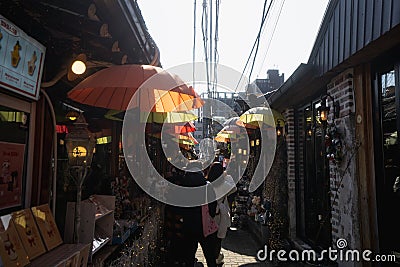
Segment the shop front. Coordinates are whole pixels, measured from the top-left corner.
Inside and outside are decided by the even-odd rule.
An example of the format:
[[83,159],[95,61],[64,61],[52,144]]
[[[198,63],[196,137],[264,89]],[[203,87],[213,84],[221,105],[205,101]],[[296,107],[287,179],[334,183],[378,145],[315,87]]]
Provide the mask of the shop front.
[[1,163],[0,186],[0,214],[3,215],[30,205],[31,199],[35,152],[34,143],[37,134],[35,130],[36,103],[39,97],[41,80],[45,54],[45,47],[25,33],[10,21],[0,15],[0,129],[0,159]]
[[[298,249],[314,248],[317,252],[330,247],[338,248],[341,241],[346,240],[346,249],[369,249],[377,254],[398,255],[398,237],[394,226],[399,224],[393,217],[392,207],[398,203],[397,177],[399,176],[397,153],[398,142],[397,135],[399,124],[397,114],[399,110],[398,97],[400,28],[399,7],[396,1],[330,1],[313,48],[307,64],[301,64],[288,80],[272,95],[268,98],[271,107],[283,112],[289,125],[289,130],[286,136],[288,163],[287,174],[288,190],[289,235]],[[347,262],[338,260],[332,264],[357,266],[357,261]]]

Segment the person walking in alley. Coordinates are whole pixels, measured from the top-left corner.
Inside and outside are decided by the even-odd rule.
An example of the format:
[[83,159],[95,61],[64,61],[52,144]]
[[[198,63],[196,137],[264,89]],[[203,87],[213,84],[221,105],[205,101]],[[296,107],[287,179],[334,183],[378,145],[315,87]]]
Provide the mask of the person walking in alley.
[[215,248],[216,262],[219,265],[223,264],[224,255],[221,253],[222,241],[226,236],[228,228],[231,226],[230,207],[228,200],[228,196],[233,193],[237,190],[235,183],[232,177],[224,171],[222,164],[218,162],[214,162],[210,167],[207,177],[208,182],[213,182],[220,178],[224,179],[220,182],[226,183],[233,187],[227,194],[217,200],[216,215],[216,220],[218,224],[217,239],[215,244]]
[[[184,238],[182,246],[183,250],[181,255],[185,266],[190,267],[194,266],[195,262],[195,256],[198,246],[198,242],[201,245],[208,267],[216,267],[215,242],[216,244],[217,236],[216,229],[206,237],[204,234],[204,230],[203,211],[207,209],[212,221],[215,216],[217,202],[215,201],[207,205],[192,207],[184,207],[180,208],[183,215],[183,226],[182,230]],[[198,161],[194,161],[188,164],[186,173],[182,181],[182,186],[191,187],[199,187],[207,184],[207,182],[202,171],[202,164]],[[214,196],[210,195],[208,196],[211,198]]]

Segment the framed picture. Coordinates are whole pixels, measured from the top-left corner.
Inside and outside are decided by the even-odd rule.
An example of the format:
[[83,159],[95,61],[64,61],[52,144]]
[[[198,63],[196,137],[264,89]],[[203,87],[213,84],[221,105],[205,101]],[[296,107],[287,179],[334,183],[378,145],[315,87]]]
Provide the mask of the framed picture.
[[30,259],[33,259],[45,253],[46,251],[45,247],[43,243],[38,229],[35,222],[34,218],[30,209],[25,209],[15,212],[11,213],[12,219],[22,243],[22,244]]
[[22,205],[22,193],[24,161],[25,153],[25,144],[12,143],[6,142],[0,142],[0,186],[0,209],[3,209]]
[[0,255],[2,263],[5,266],[17,267],[18,266],[25,266],[29,264],[28,256],[24,249],[15,227],[11,219],[11,215],[5,215],[0,218]]
[[34,207],[31,208],[33,216],[37,224],[39,230],[42,237],[47,250],[50,250],[62,244],[63,242],[57,226],[55,222],[54,218],[48,204],[45,204],[40,206]]

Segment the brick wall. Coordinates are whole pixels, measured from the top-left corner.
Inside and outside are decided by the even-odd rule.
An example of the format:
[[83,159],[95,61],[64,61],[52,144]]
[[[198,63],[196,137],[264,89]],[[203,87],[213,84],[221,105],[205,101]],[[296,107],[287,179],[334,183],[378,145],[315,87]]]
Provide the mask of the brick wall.
[[[331,200],[332,214],[332,236],[333,246],[336,247],[336,243],[339,238],[345,238],[348,243],[347,248],[352,249],[360,248],[359,240],[358,207],[357,203],[358,195],[356,176],[355,141],[355,126],[354,113],[355,107],[353,91],[353,70],[349,69],[334,78],[327,86],[327,93],[331,95],[335,101],[339,101],[340,111],[339,118],[334,118],[333,105],[333,101],[329,97],[327,103],[331,108],[328,118],[328,123],[334,123],[340,135],[342,146],[342,152],[343,156],[342,160],[338,162],[330,161],[329,165],[330,175]],[[357,263],[340,263],[340,266],[355,266]]]
[[294,127],[295,123],[294,118],[294,109],[286,109],[283,114],[285,118],[286,122],[285,130],[287,129],[286,135],[287,153],[287,169],[288,191],[288,205],[289,227],[289,238],[296,238],[296,201],[295,166],[295,136]]

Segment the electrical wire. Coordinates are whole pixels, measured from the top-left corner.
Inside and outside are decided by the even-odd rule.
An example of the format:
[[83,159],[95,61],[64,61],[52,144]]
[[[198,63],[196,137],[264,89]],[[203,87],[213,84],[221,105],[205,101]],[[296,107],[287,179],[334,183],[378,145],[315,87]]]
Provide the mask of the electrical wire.
[[[251,67],[250,72],[248,76],[249,80],[248,82],[250,85],[251,79],[250,81],[251,77],[254,67],[254,66],[258,52],[260,40],[261,34],[263,30],[266,20],[268,14],[270,14],[270,11],[272,4],[275,1],[271,1],[265,14],[262,21],[258,35],[256,40],[257,46],[256,44],[256,49],[254,54],[253,61]],[[265,9],[263,10],[265,13]],[[265,8],[265,4],[264,7]]]
[[207,1],[205,0],[203,0],[203,7],[202,18],[201,22],[203,39],[204,53],[205,60],[206,66],[206,75],[207,85],[207,89],[208,97],[210,94],[210,85],[209,87],[210,82],[208,64],[209,60],[208,55],[208,30],[208,22],[207,5]]
[[259,75],[262,69],[266,59],[266,57],[268,53],[270,46],[271,45],[274,34],[277,27],[278,22],[280,18],[281,14],[285,1],[286,0],[283,0],[281,5],[280,8],[277,18],[274,25],[273,31],[268,42],[268,45],[263,57],[263,59],[257,74]]
[[192,76],[192,82],[194,88],[195,86],[195,71],[196,53],[196,14],[197,10],[196,7],[197,3],[195,2],[198,0],[194,0],[194,5],[193,22],[193,53],[192,58],[193,56],[192,69],[193,69]]
[[218,38],[219,28],[219,10],[220,0],[216,0],[215,6],[216,4],[215,17],[215,25],[214,44],[214,65],[213,84],[213,92],[215,95],[216,91],[216,86],[218,81],[217,76],[217,71],[219,60],[218,48],[218,44],[219,36]]
[[[266,11],[267,0],[265,0],[264,3],[263,10],[262,19],[258,35],[257,36],[252,48],[247,60],[245,66],[242,71],[241,75],[237,84],[235,88],[235,92],[236,91],[243,77],[249,63],[252,56],[254,50],[260,37],[263,26],[267,15],[265,9]],[[271,6],[274,1],[275,0],[272,0],[269,6]],[[268,9],[269,11],[269,8]]]

